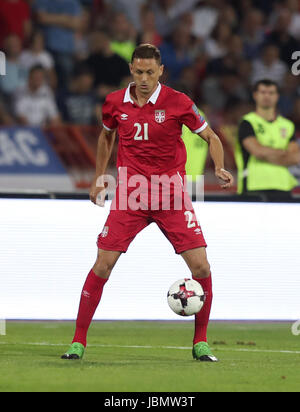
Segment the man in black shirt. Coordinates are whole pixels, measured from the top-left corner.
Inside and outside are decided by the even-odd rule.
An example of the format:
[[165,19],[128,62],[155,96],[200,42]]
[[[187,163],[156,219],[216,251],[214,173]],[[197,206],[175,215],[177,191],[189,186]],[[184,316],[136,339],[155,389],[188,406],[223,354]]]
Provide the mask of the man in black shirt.
[[95,83],[95,87],[104,86],[108,86],[109,90],[106,91],[108,92],[112,91],[120,86],[122,80],[130,75],[129,67],[126,61],[112,51],[111,49],[109,36],[104,32],[99,31],[92,34],[91,45],[92,53],[86,61],[86,63],[94,73]]

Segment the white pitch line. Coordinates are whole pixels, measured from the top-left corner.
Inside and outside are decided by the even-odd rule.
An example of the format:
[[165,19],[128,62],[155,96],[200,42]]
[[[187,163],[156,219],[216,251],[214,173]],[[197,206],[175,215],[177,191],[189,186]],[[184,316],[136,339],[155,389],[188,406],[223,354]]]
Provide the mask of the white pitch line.
[[[148,346],[134,345],[119,345],[97,344],[88,344],[87,347],[93,348],[118,348],[141,349],[162,349],[185,350],[191,350],[191,347],[175,346],[154,346],[146,345]],[[274,353],[295,354],[300,354],[300,351],[282,350],[273,350],[238,348],[231,348],[222,347],[218,348],[212,348],[212,350],[224,351],[239,352],[267,353]],[[0,344],[5,345],[16,345],[39,346],[50,346],[59,347],[63,346],[67,347],[69,344],[61,343],[35,342],[16,343],[0,342]]]

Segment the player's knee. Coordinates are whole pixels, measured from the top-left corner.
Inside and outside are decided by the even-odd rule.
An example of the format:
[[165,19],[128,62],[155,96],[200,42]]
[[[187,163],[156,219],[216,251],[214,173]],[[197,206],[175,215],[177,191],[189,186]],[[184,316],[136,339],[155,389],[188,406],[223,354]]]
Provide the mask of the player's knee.
[[97,260],[93,268],[94,273],[98,276],[104,278],[109,278],[110,275],[112,271],[113,265],[108,261],[103,261],[103,259],[97,259]]
[[207,278],[210,276],[211,272],[210,266],[208,262],[207,261],[205,262],[195,262],[191,269],[193,277],[193,278],[200,279]]

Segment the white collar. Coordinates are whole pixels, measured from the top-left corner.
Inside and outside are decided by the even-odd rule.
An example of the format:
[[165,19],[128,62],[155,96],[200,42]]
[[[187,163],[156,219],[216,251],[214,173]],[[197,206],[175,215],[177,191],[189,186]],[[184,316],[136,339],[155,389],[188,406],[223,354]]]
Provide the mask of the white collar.
[[[158,86],[155,91],[148,100],[147,103],[147,105],[150,101],[152,104],[156,104],[158,98],[160,94],[162,87],[160,83],[158,83]],[[133,104],[134,104],[134,102],[131,97],[130,92],[131,86],[135,84],[134,82],[133,82],[129,84],[126,90],[124,98],[123,103],[127,103],[129,102]]]

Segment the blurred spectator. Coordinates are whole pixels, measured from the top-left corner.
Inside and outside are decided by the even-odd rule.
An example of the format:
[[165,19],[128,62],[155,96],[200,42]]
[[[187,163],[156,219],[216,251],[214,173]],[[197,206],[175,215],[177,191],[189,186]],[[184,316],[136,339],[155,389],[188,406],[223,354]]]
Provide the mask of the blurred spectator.
[[111,39],[112,37],[111,45],[111,49],[117,54],[124,59],[129,63],[131,59],[133,52],[136,46],[136,32],[133,26],[130,24],[125,15],[121,13],[116,13],[113,17],[110,27],[111,31]]
[[58,98],[58,106],[65,122],[81,125],[90,125],[96,123],[95,112],[95,107],[97,100],[93,88],[94,77],[92,72],[88,68],[82,67],[73,77],[69,91],[60,95]]
[[298,77],[293,75],[291,72],[287,72],[286,76],[285,76],[281,90],[280,98],[278,103],[279,111],[283,116],[287,116],[288,117],[292,115],[295,101],[297,97],[297,88],[299,84],[299,82]]
[[178,0],[154,0],[149,3],[153,10],[155,15],[155,19],[158,32],[162,36],[169,36],[176,26],[177,26],[178,20],[181,16],[192,9],[200,0],[184,0],[186,1]]
[[4,98],[2,100],[0,96],[0,126],[11,126],[14,124],[14,120],[10,113],[9,112]]
[[63,87],[67,84],[69,77],[73,69],[73,58],[75,51],[75,32],[81,27],[81,8],[79,0],[35,0],[34,5],[34,9],[36,12],[37,21],[43,29],[47,48],[53,56],[56,64],[56,69],[60,86]]
[[35,66],[30,70],[29,74],[27,87],[21,92],[16,94],[15,103],[15,115],[21,125],[25,125],[41,127],[47,125],[55,126],[60,124],[60,118],[54,97],[50,88],[46,85],[45,74],[45,70],[41,65]]
[[247,89],[241,81],[236,71],[232,71],[223,74],[223,75],[218,77],[212,76],[208,77],[202,84],[202,95],[205,102],[210,105],[213,109],[218,110],[223,110],[228,103],[232,99],[238,99],[244,101],[248,101],[249,93]]
[[205,41],[205,51],[209,58],[214,59],[224,57],[227,53],[229,44],[229,40],[231,39],[232,32],[230,27],[227,23],[219,22],[212,33],[211,37],[207,38]]
[[300,97],[297,97],[297,98],[295,101],[292,115],[291,117],[293,122],[295,123],[296,129],[298,132],[298,138],[300,138]]
[[50,70],[54,68],[54,61],[50,53],[44,49],[44,40],[43,33],[39,31],[33,33],[28,49],[21,52],[20,59],[20,64],[29,71],[34,65],[39,65],[43,66],[45,70]]
[[85,62],[94,73],[95,85],[97,87],[104,85],[111,87],[112,90],[120,86],[121,83],[124,78],[130,75],[129,67],[126,61],[117,54],[113,52],[110,46],[111,42],[110,38],[106,32],[97,31],[99,32],[93,32],[90,38],[90,47],[91,53],[89,57]]
[[[223,136],[230,147],[233,153],[235,148],[236,138],[238,134],[238,126],[241,118],[249,112],[253,108],[250,104],[244,101],[240,100],[236,98],[233,98],[228,100],[224,109],[222,123],[220,127],[220,131],[222,136]],[[230,165],[233,167],[233,164]]]
[[0,5],[0,48],[4,47],[4,39],[8,36],[13,34],[18,36],[22,44],[26,41],[30,35],[31,31],[30,8],[28,4],[25,0],[1,0]]
[[226,55],[224,57],[211,60],[208,65],[208,72],[211,74],[221,74],[235,70],[238,70],[239,66],[241,62],[244,58],[243,43],[241,37],[237,35],[232,35],[228,43]]
[[196,89],[197,91],[197,75],[194,66],[188,66],[183,69],[180,77],[176,83],[174,84],[174,88],[179,91],[188,95],[193,101],[197,101]]
[[74,35],[75,39],[75,57],[78,61],[83,60],[87,58],[89,54],[89,36],[92,22],[91,13],[90,9],[86,8],[85,7],[82,11],[81,23],[80,27],[76,30]]
[[150,7],[146,6],[141,8],[140,18],[141,24],[141,29],[138,36],[137,40],[137,44],[142,44],[146,43],[148,44],[152,44],[158,47],[162,44],[163,40],[156,29],[155,18],[154,12],[152,11]]
[[162,61],[168,70],[170,75],[170,79],[172,82],[177,81],[180,76],[182,70],[186,67],[192,64],[191,49],[192,39],[189,28],[184,25],[178,25],[172,34],[171,40],[165,42],[160,46],[160,50],[162,55]]
[[20,63],[20,58],[22,47],[20,38],[16,35],[9,35],[4,41],[4,49],[6,56],[6,76],[0,76],[0,90],[9,98],[12,93],[16,91],[25,86],[27,79],[27,71]]
[[242,39],[243,39],[245,55],[248,58],[253,59],[259,57],[265,40],[264,17],[263,13],[257,9],[252,9],[247,13],[246,13],[242,23],[241,32]]
[[202,5],[202,2],[199,7],[194,11],[193,16],[193,20],[192,33],[197,37],[205,39],[211,36],[212,33],[217,24],[219,16],[220,11],[218,6],[217,1],[209,0],[211,1],[204,1]]
[[223,8],[221,9],[219,13],[219,17],[218,21],[220,21],[224,23],[229,25],[233,33],[238,31],[239,24],[239,20],[237,12],[234,7],[230,4],[225,4]]
[[47,79],[49,84],[52,88],[56,88],[56,74],[54,66],[54,61],[51,54],[44,48],[44,39],[42,31],[37,31],[33,33],[33,34],[28,48],[21,53],[19,62],[21,66],[25,68],[28,72],[33,66],[40,65],[45,69],[47,75]]
[[292,20],[292,13],[287,9],[282,9],[279,13],[276,19],[274,30],[270,34],[267,38],[267,41],[276,45],[280,48],[280,59],[290,66],[293,65],[292,54],[299,49],[299,42],[293,37],[289,33],[289,28],[291,24]]
[[280,60],[280,50],[277,46],[270,44],[264,45],[261,58],[254,61],[253,65],[252,80],[253,84],[262,79],[268,79],[273,81],[281,85],[283,81],[284,77],[288,70],[287,66],[284,62]]
[[300,41],[300,5],[299,0],[278,0],[273,6],[269,18],[269,24],[271,28],[274,28],[279,15],[283,12],[289,11],[291,15],[291,20],[287,29],[290,35]]
[[105,0],[106,3],[112,7],[115,12],[118,12],[124,14],[137,31],[141,31],[140,11],[141,11],[142,6],[146,4],[148,0],[114,0],[113,2],[110,0]]
[[289,29],[290,36],[291,35],[299,41],[300,41],[300,5],[299,0],[287,0],[284,2],[284,6],[291,12],[291,21],[288,29]]

